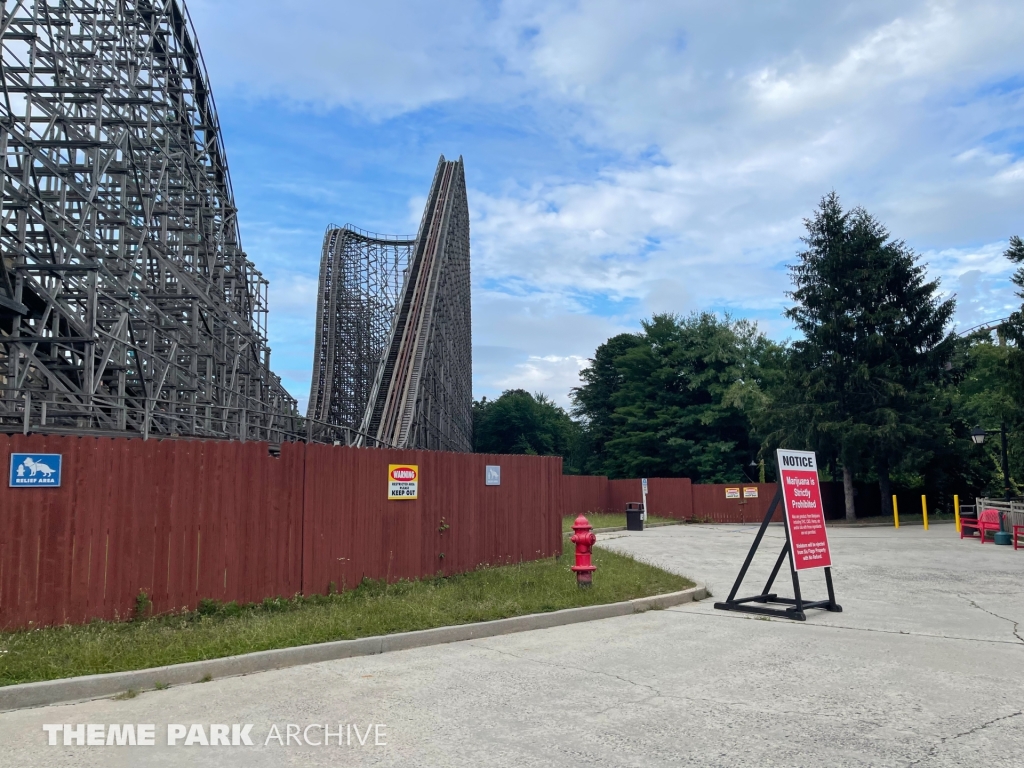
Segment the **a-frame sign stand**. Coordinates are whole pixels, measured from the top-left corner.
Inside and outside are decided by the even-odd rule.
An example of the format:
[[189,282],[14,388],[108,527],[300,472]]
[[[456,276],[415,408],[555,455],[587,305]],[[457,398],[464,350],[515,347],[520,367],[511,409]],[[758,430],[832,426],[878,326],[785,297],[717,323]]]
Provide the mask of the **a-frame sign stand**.
[[[819,608],[834,612],[842,612],[842,607],[836,604],[830,567],[824,568],[828,599],[808,602],[802,599],[799,577],[793,561],[789,529],[788,524],[783,526],[786,532],[786,540],[768,580],[760,594],[748,597],[736,598],[737,593],[778,505],[782,502],[782,484],[773,499],[727,599],[713,605],[717,609],[773,616],[802,621],[806,620],[805,609]],[[793,581],[794,598],[781,597],[770,591],[785,559],[788,559]],[[767,607],[772,603],[790,606],[786,608]]]

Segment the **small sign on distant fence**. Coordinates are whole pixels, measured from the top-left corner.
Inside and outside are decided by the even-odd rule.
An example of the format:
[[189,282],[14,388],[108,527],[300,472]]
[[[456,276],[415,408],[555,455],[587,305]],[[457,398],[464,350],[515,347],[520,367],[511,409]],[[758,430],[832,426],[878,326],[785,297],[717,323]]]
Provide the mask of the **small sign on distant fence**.
[[414,500],[418,498],[418,465],[398,464],[389,464],[388,500]]
[[501,482],[500,477],[500,473],[501,467],[498,465],[487,465],[485,473],[485,485],[490,486],[500,486]]
[[726,499],[739,499],[741,496],[739,487],[725,487],[725,495]]
[[743,498],[758,498],[758,487],[743,487]]
[[61,476],[62,454],[11,453],[9,487],[61,487]]

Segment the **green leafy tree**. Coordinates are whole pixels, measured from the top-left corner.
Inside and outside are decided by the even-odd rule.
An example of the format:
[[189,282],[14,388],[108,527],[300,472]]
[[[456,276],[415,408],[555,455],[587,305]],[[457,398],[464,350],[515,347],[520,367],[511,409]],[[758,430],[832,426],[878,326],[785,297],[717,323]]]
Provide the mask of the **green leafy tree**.
[[806,220],[806,247],[790,270],[795,288],[789,295],[796,303],[785,312],[804,336],[793,343],[785,384],[778,389],[769,419],[776,427],[768,442],[800,444],[837,459],[842,466],[847,518],[854,519],[853,482],[857,469],[874,466],[885,507],[890,510],[890,479],[894,465],[912,458],[919,465],[928,463],[930,447],[948,442],[948,411],[940,392],[963,373],[954,366],[958,341],[947,329],[955,307],[954,300],[938,297],[938,281],[930,281],[916,254],[901,241],[893,240],[883,225],[860,207],[844,212],[834,191],[823,199],[811,219]]
[[[1003,491],[1000,440],[996,438],[987,440],[983,447],[975,446],[969,437],[971,429],[977,425],[992,429],[1005,422],[1009,431],[1011,481],[1020,475],[1022,455],[1019,446],[1020,405],[1014,396],[1019,381],[1011,363],[1012,348],[1001,334],[1000,343],[993,343],[990,332],[969,337],[963,378],[955,389],[947,393],[953,415],[952,423],[960,438],[952,448],[945,473],[931,469],[929,486],[950,485],[949,493],[958,493],[966,499],[974,495],[1002,496]],[[940,459],[944,451],[938,451]]]
[[619,360],[633,349],[643,347],[644,341],[641,334],[630,333],[614,336],[599,346],[590,362],[590,366],[582,371],[580,376],[585,385],[573,389],[570,396],[573,402],[573,414],[581,420],[588,447],[585,471],[597,474],[604,472],[610,457],[607,447],[617,434],[617,423],[615,417],[616,406],[613,400],[625,384],[625,373],[618,365]]
[[772,344],[750,323],[703,313],[682,318],[672,314],[657,314],[642,324],[642,333],[618,335],[599,347],[589,367],[580,373],[583,385],[573,390],[574,413],[585,421],[592,448],[589,470],[615,477],[660,476],[670,477],[685,476],[697,482],[741,481],[756,449],[751,441],[749,421],[742,406],[745,386],[759,375],[757,359]]
[[[969,355],[971,363],[968,373],[960,387],[967,419],[971,424],[994,430],[1005,424],[1008,435],[1008,451],[1011,494],[1021,494],[1019,480],[1024,474],[1024,355],[1021,348],[1024,338],[1024,306],[1010,315],[1006,323],[997,328],[995,341],[989,331],[972,335]],[[983,458],[987,476],[979,492],[1000,497],[1003,493],[1000,438],[986,440],[983,448],[973,448],[974,458]],[[1024,301],[1024,243],[1019,236],[1012,236],[1004,256],[1018,267],[1010,279],[1017,287],[1017,295]]]
[[571,419],[565,411],[541,393],[533,394],[521,389],[503,391],[501,396],[491,402],[485,397],[473,403],[474,433],[474,450],[479,453],[500,453],[563,456],[567,472],[577,471],[581,444],[580,428]]

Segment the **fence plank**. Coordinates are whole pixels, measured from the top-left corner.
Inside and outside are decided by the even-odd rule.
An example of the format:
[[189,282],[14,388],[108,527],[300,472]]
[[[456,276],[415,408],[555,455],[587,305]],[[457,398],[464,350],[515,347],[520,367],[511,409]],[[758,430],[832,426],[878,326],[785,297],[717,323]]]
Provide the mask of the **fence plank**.
[[[147,591],[156,613],[194,608],[202,598],[254,602],[270,596],[325,592],[332,581],[338,589],[355,587],[364,577],[392,580],[466,571],[482,565],[533,559],[560,553],[562,544],[560,520],[567,498],[560,458],[367,449],[301,444],[283,444],[279,457],[270,456],[266,443],[25,435],[0,435],[3,460],[16,451],[61,453],[64,458],[61,488],[0,488],[0,628],[130,617],[140,590]],[[393,463],[414,463],[421,468],[419,500],[387,500],[387,469]],[[595,503],[607,492],[607,478],[578,480],[573,503]],[[501,466],[501,485],[485,486],[485,465]]]

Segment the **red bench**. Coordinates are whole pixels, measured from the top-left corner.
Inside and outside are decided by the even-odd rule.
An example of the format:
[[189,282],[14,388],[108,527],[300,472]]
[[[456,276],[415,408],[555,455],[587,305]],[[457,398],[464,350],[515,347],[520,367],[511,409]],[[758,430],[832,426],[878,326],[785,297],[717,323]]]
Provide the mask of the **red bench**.
[[[971,528],[979,532],[981,543],[985,543],[985,535],[987,531],[992,531],[993,535],[1001,529],[998,509],[987,509],[979,513],[977,519],[961,518],[961,525],[960,538],[963,539],[966,529]],[[1024,526],[1015,526],[1015,529],[1019,527],[1024,528]]]
[[1013,529],[1013,538],[1014,550],[1018,549],[1018,542],[1021,535],[1024,531],[1024,525],[1014,525],[1012,531]]

